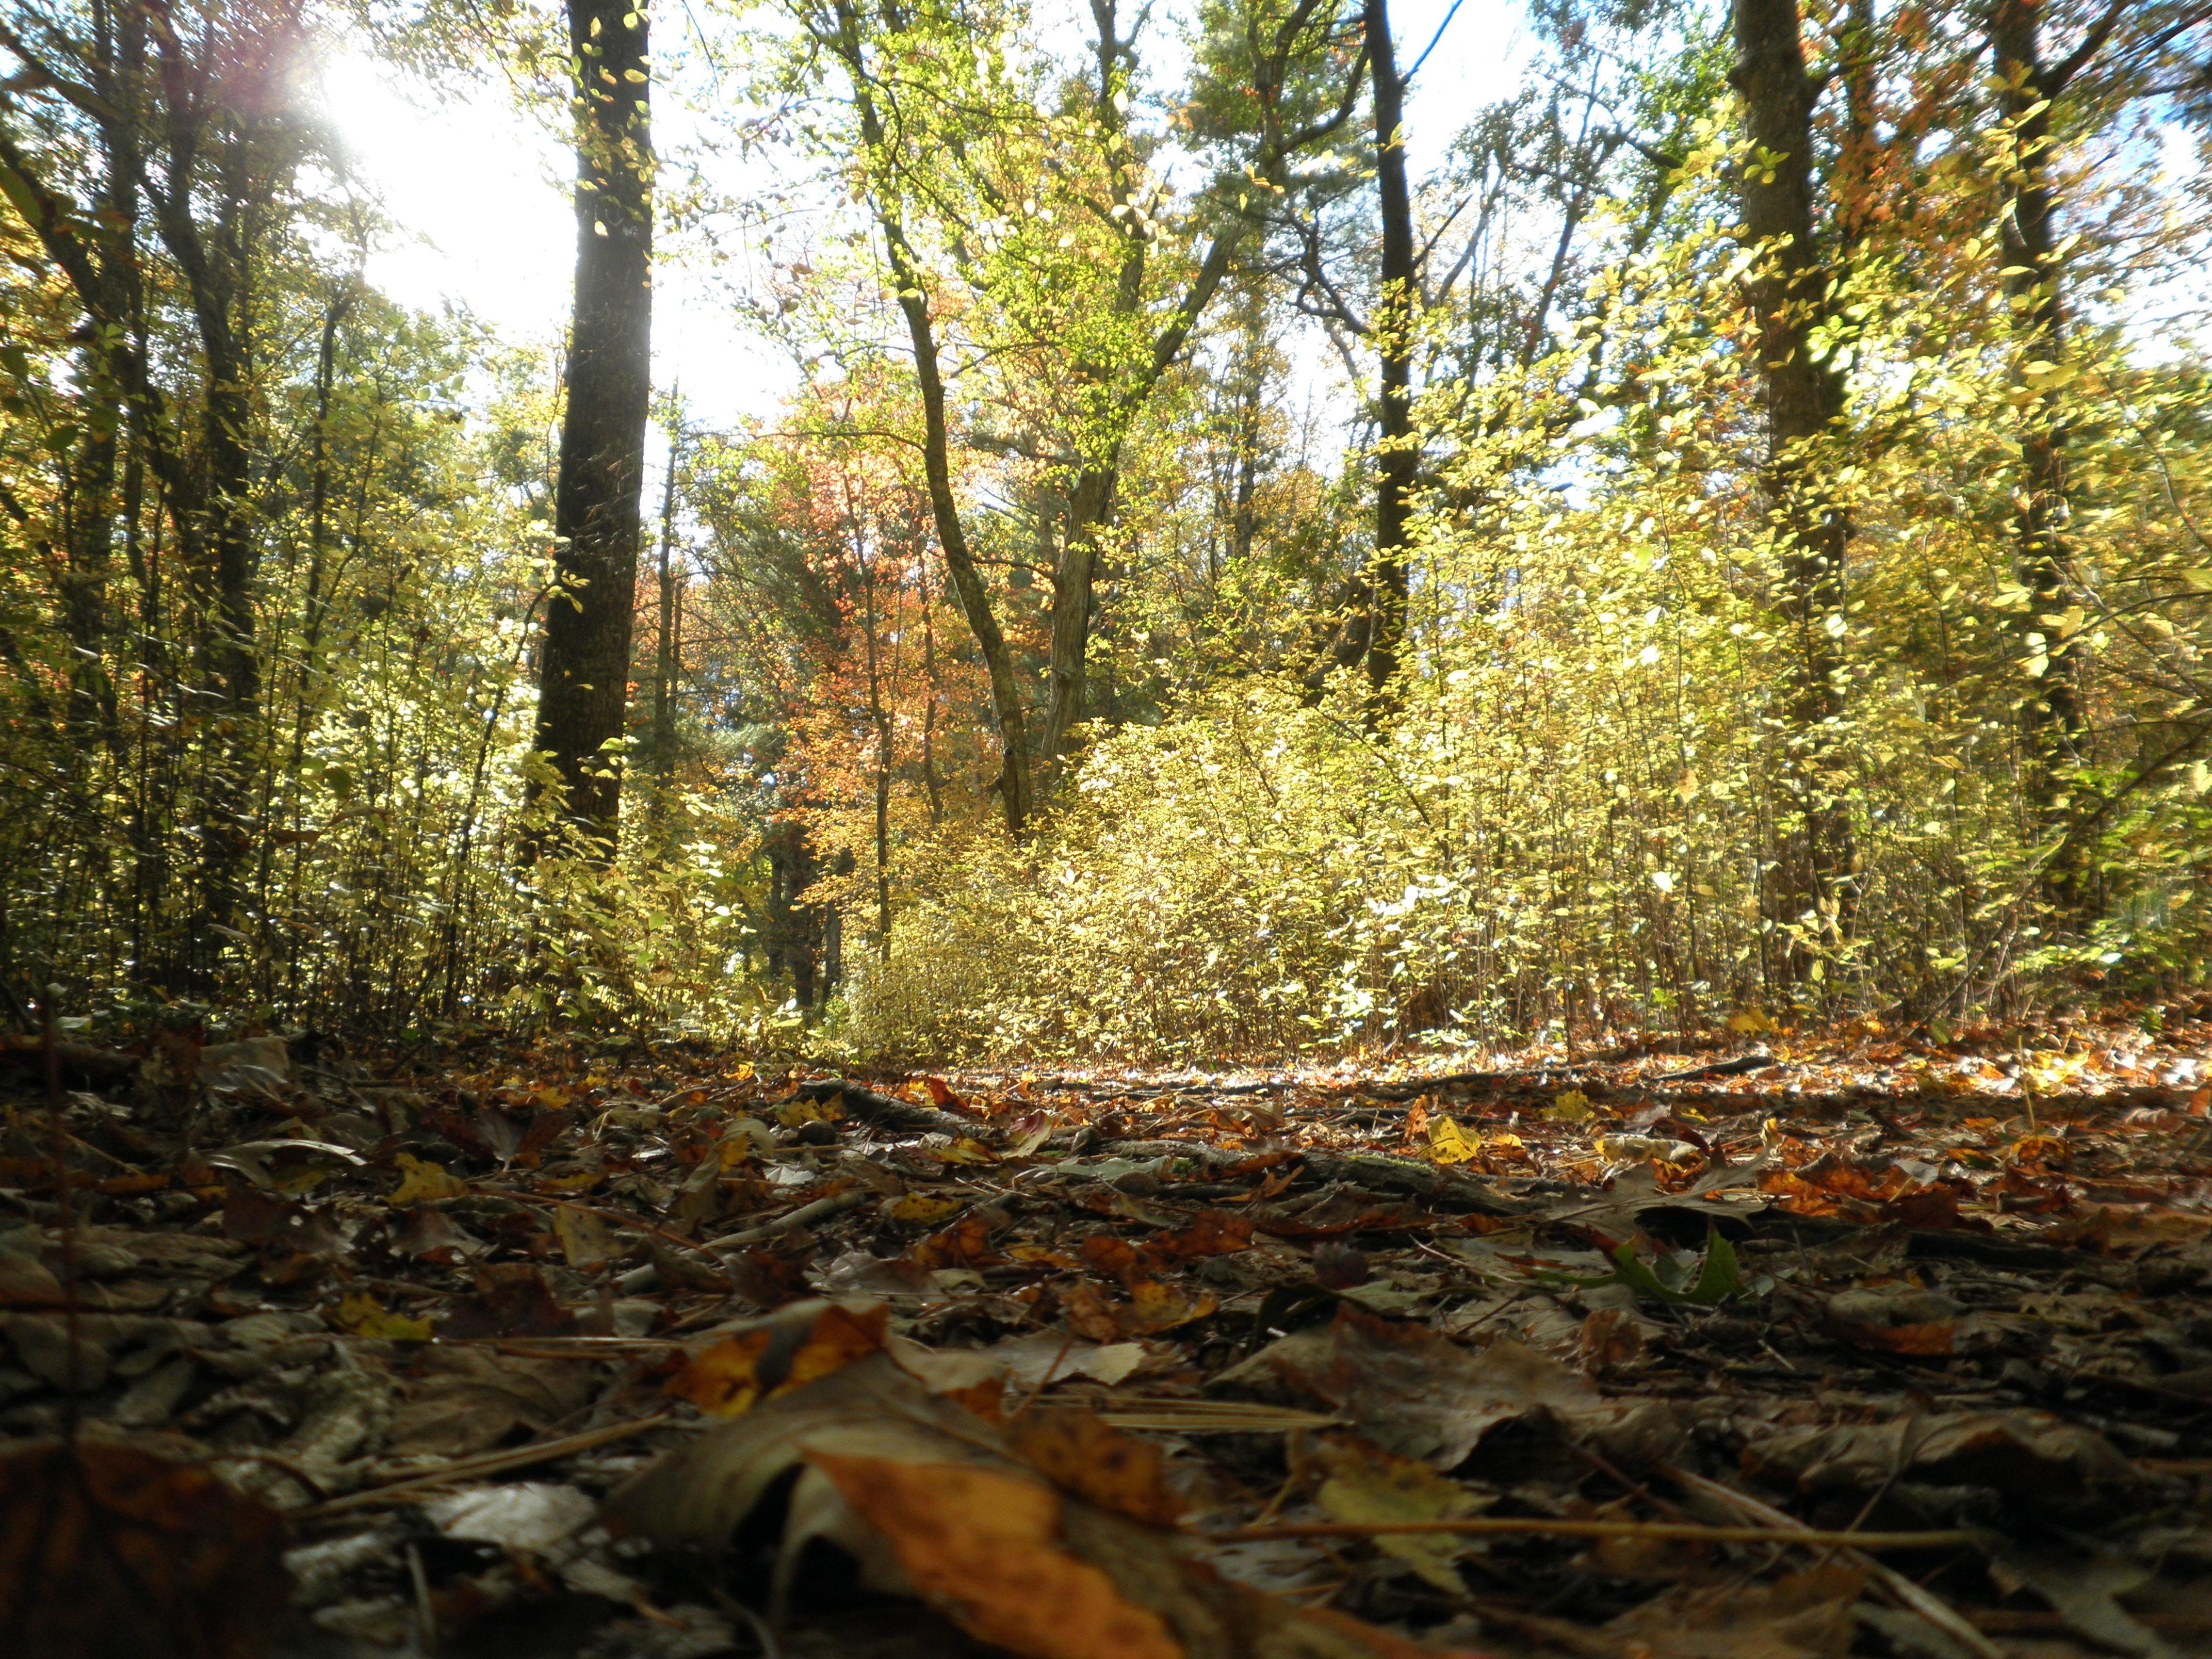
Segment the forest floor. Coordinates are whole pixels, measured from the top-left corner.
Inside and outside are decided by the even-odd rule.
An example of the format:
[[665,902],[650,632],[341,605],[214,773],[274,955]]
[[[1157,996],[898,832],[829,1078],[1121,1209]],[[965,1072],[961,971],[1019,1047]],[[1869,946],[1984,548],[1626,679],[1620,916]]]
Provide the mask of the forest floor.
[[1735,1033],[1706,1048],[1510,1055],[1455,1073],[832,1077],[712,1053],[589,1041],[395,1055],[313,1041],[59,1048],[54,1089],[34,1039],[0,1051],[0,1645],[12,1654],[787,1656],[1559,1655],[1581,1659],[1979,1658],[2212,1652],[2212,1002],[1998,1030]]

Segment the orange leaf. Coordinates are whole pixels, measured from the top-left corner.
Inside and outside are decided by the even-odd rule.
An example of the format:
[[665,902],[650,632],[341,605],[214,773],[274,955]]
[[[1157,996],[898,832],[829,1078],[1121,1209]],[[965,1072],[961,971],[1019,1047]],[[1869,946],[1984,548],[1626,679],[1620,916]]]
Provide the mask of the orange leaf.
[[1123,1332],[1130,1335],[1155,1333],[1206,1317],[1216,1311],[1219,1304],[1212,1295],[1201,1292],[1194,1298],[1187,1297],[1173,1288],[1158,1281],[1148,1281],[1131,1286],[1131,1304],[1119,1313],[1118,1321]]
[[856,1311],[834,1303],[798,1303],[696,1353],[663,1385],[665,1395],[690,1401],[708,1415],[727,1417],[740,1415],[763,1400],[774,1399],[883,1349],[887,1310],[880,1305]]
[[1166,1485],[1164,1461],[1157,1447],[1115,1430],[1089,1410],[1079,1408],[1055,1408],[1027,1412],[1006,1425],[1005,1433],[1016,1451],[1056,1486],[1151,1526],[1174,1526],[1182,1513],[1182,1501]]
[[701,1412],[715,1416],[736,1416],[752,1407],[763,1393],[757,1375],[758,1361],[770,1344],[770,1333],[763,1328],[724,1340],[693,1356],[664,1386],[664,1392],[672,1398],[690,1401]]
[[911,1464],[813,1451],[807,1455],[860,1514],[890,1542],[901,1566],[921,1595],[975,1638],[1035,1659],[1185,1659],[1184,1650],[1157,1613],[1124,1601],[1106,1575],[1059,1548],[1060,1499],[1049,1488],[1030,1480],[970,1466]]
[[990,1245],[988,1224],[981,1217],[969,1214],[953,1226],[921,1240],[906,1253],[905,1260],[918,1267],[931,1269],[975,1267],[997,1260]]
[[981,1115],[973,1110],[963,1097],[952,1091],[944,1079],[927,1075],[921,1080],[927,1091],[934,1106],[941,1109],[947,1109],[972,1116]]

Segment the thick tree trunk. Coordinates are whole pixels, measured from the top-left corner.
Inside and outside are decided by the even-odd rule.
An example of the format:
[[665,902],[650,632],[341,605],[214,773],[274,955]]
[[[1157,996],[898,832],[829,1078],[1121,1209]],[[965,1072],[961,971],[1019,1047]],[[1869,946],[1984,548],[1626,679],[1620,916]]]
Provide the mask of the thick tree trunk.
[[1375,543],[1366,584],[1370,617],[1364,659],[1370,709],[1377,715],[1391,706],[1401,658],[1409,593],[1408,531],[1419,459],[1413,434],[1411,401],[1413,331],[1417,306],[1414,243],[1402,129],[1404,88],[1395,64],[1386,0],[1364,0],[1364,36],[1372,87],[1377,198],[1381,223],[1380,295],[1375,319],[1379,372]]
[[646,15],[623,0],[569,0],[570,40],[578,74],[575,93],[577,255],[555,513],[557,590],[545,604],[535,746],[548,754],[565,790],[564,817],[608,859],[615,850],[620,806],[619,743],[623,736],[639,552],[645,431],[649,404],[653,185]]
[[[2057,391],[2039,391],[2021,410],[2020,487],[2015,493],[2015,570],[2030,599],[2021,623],[2022,654],[2042,668],[2032,673],[2021,708],[2027,800],[2040,834],[2063,833],[2069,818],[2067,775],[2081,762],[2087,733],[2079,651],[2053,620],[2069,609],[2065,429]],[[2051,137],[2048,100],[2057,94],[2041,58],[2039,8],[2034,0],[1999,0],[1988,32],[2002,90],[2000,105],[2014,134],[2010,198],[1999,249],[2018,362],[2057,362],[2063,349],[2065,323],[2054,198],[2048,175]],[[2046,881],[2046,896],[2067,909],[2079,906],[2078,872],[2054,869]]]
[[1049,653],[1050,698],[1044,717],[1042,750],[1056,777],[1073,727],[1085,718],[1088,643],[1091,636],[1100,535],[1110,514],[1118,475],[1117,467],[1087,466],[1079,476],[1068,501],[1067,533],[1054,568]]
[[[1833,725],[1844,712],[1843,562],[1850,527],[1845,507],[1820,476],[1808,449],[1842,414],[1844,388],[1838,376],[1810,351],[1814,331],[1828,318],[1827,270],[1818,252],[1814,210],[1811,114],[1820,88],[1806,71],[1796,0],[1735,0],[1734,28],[1737,56],[1731,79],[1742,99],[1747,133],[1759,152],[1738,173],[1743,235],[1749,243],[1771,245],[1748,285],[1758,325],[1768,433],[1765,486],[1782,553],[1783,607],[1797,646],[1787,777],[1802,829],[1779,857],[1770,893],[1772,920],[1809,936],[1833,936],[1849,921],[1852,830],[1831,777]],[[1788,951],[1784,969],[1795,980],[1809,969],[1816,953],[1800,947]]]

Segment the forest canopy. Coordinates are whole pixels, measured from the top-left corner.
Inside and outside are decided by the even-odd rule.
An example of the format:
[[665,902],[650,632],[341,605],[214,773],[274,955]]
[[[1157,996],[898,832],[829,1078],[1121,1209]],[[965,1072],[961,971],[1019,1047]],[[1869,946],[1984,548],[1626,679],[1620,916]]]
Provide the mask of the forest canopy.
[[[2200,980],[2212,922],[2212,422],[2205,350],[2212,8],[2202,0],[1533,0],[1395,19],[1388,0],[791,0],[656,11],[639,1],[0,0],[0,1000],[111,1030],[333,1024],[394,1034],[551,1020],[890,1057],[1164,1060],[1462,1048],[1863,1016],[1925,1021]],[[323,107],[319,65],[370,51],[425,98],[476,101],[574,151],[574,307],[562,340],[514,338],[465,308],[410,308],[372,281],[368,249],[396,229]],[[732,322],[790,370],[771,412],[723,421],[651,354],[656,277],[680,260],[716,270]],[[1504,101],[1440,112],[1422,80],[1516,41],[1524,71]]]

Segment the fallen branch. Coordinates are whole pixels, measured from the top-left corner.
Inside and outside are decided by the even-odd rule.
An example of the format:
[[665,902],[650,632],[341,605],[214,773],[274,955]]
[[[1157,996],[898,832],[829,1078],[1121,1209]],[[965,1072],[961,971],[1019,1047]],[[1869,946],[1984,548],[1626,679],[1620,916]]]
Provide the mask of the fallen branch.
[[819,1103],[837,1100],[847,1115],[878,1128],[910,1132],[938,1132],[957,1137],[975,1135],[979,1122],[932,1108],[919,1106],[878,1093],[838,1078],[804,1082],[797,1089],[799,1097]]
[[863,1205],[872,1194],[856,1188],[804,1205],[774,1221],[711,1240],[707,1248],[714,1253],[770,1239],[795,1227],[807,1225]]

